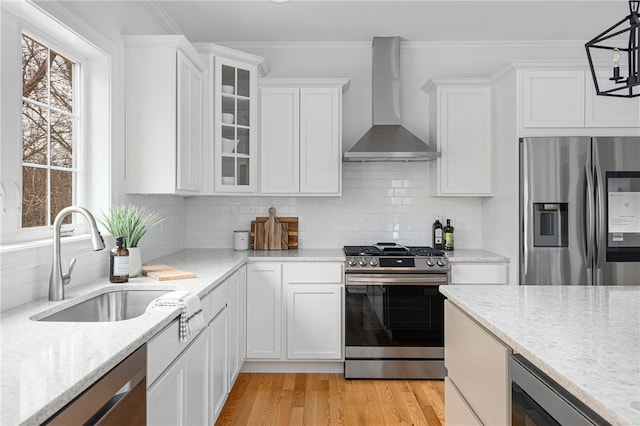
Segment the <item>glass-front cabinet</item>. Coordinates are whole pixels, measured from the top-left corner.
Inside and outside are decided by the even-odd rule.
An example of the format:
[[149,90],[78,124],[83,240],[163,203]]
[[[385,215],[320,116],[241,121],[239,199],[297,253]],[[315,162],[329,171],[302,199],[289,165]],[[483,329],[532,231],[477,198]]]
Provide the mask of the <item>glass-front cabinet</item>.
[[258,122],[257,109],[258,94],[257,79],[267,74],[268,68],[265,58],[210,43],[196,43],[195,47],[208,62],[209,69],[205,83],[205,141],[203,149],[203,195],[222,194],[226,195],[256,193],[258,155],[257,144],[257,126]]
[[214,152],[215,166],[214,179],[216,192],[256,192],[256,172],[257,157],[255,136],[257,121],[255,115],[255,101],[257,93],[256,88],[255,67],[221,57],[216,57],[216,89],[214,93],[216,105],[215,110]]

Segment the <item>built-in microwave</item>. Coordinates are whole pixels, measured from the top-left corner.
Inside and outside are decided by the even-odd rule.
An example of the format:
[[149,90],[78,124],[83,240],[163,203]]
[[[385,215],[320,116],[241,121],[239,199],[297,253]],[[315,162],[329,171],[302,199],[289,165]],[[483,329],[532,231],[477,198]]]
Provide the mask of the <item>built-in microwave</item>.
[[511,356],[509,363],[509,374],[511,385],[512,426],[542,426],[569,425],[573,426],[584,425],[610,425],[604,419],[564,389],[554,381],[520,355],[515,354]]

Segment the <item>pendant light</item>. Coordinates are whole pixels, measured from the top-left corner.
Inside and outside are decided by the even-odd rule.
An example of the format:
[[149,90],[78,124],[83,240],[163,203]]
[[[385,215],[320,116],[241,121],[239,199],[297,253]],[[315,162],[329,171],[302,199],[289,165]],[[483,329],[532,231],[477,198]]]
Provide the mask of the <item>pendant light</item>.
[[[586,51],[591,72],[598,95],[630,98],[640,96],[640,77],[639,73],[640,63],[640,0],[629,1],[629,15],[624,18],[585,44]],[[594,58],[608,58],[611,62],[612,69],[610,77],[597,76],[594,66]]]

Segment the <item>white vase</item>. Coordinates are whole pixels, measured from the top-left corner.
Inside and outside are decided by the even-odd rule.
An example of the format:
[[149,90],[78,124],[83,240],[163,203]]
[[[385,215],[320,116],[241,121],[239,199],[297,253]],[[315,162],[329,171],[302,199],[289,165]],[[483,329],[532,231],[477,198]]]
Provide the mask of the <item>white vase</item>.
[[129,277],[135,277],[140,273],[142,265],[140,247],[129,247]]

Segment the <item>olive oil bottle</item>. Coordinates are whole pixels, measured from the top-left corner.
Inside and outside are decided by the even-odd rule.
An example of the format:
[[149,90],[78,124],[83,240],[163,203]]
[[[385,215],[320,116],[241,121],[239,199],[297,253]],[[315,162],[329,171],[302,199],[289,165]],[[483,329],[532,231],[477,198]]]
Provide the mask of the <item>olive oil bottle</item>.
[[451,226],[450,219],[446,219],[446,224],[443,229],[444,235],[444,250],[449,251],[450,251],[454,250],[454,228],[455,227]]
[[110,282],[115,283],[121,283],[128,282],[129,276],[129,252],[124,243],[124,237],[116,237],[116,246],[110,252]]

